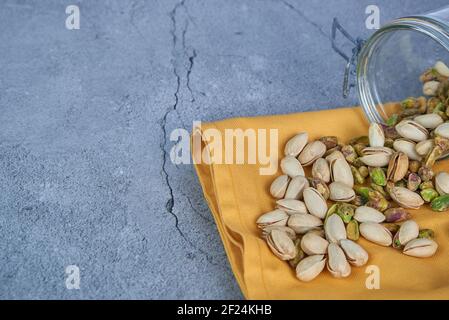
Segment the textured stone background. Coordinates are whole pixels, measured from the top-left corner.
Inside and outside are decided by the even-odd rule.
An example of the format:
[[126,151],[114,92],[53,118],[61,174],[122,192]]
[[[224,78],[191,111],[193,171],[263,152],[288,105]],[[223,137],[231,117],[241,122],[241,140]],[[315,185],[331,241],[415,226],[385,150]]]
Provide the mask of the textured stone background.
[[[68,31],[65,27],[65,7],[73,1],[4,1],[0,6],[0,298],[209,298],[238,299],[242,296],[230,269],[223,248],[192,167],[185,165],[174,166],[167,155],[172,145],[168,135],[173,129],[183,127],[190,130],[193,120],[209,121],[232,117],[295,112],[357,104],[355,94],[346,100],[341,97],[343,62],[331,49],[329,37],[332,19],[337,16],[353,35],[368,36],[371,32],[365,28],[365,6],[376,3],[381,9],[381,23],[398,16],[421,12],[444,5],[447,1],[357,1],[241,0],[77,1],[81,11],[81,30]],[[81,290],[65,289],[65,266],[77,264],[81,271]]]

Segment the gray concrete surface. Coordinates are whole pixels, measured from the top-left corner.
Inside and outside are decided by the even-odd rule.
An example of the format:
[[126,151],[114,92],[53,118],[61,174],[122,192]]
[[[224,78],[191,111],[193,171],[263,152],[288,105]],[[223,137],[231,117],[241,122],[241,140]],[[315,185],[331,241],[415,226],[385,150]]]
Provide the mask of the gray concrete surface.
[[[352,34],[366,36],[372,32],[365,28],[365,6],[376,3],[381,11],[381,24],[396,16],[420,12],[443,5],[447,1],[357,1],[241,0],[77,1],[5,1],[0,4],[0,299],[91,299],[128,298],[199,299],[203,298],[240,299],[242,295],[231,272],[225,253],[192,167],[172,164],[168,156],[172,144],[168,136],[173,129],[183,127],[190,130],[193,120],[209,121],[232,117],[295,112],[357,104],[355,94],[345,101],[341,96],[343,61],[331,50],[329,37],[332,19],[337,16]],[[81,29],[69,31],[65,27],[65,7],[70,4],[78,4],[81,11]],[[80,267],[81,281],[79,290],[67,290],[65,284],[65,267],[72,264]]]

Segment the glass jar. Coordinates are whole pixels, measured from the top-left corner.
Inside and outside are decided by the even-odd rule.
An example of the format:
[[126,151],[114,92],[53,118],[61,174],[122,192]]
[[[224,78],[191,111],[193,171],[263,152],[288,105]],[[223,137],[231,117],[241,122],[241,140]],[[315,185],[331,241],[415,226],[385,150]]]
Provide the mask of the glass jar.
[[444,61],[449,67],[449,6],[424,14],[395,19],[382,27],[376,32],[363,44],[357,58],[356,75],[356,86],[361,105],[369,121],[374,122],[384,123],[393,112],[386,102],[401,101],[408,97],[418,97],[423,95],[423,85],[419,79],[421,74],[433,66],[438,61]]

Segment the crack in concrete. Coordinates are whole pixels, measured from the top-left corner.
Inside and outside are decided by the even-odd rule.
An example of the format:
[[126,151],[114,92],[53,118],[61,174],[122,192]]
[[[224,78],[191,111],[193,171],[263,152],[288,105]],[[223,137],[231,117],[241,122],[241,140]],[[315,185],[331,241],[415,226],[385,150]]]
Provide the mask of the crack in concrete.
[[320,34],[330,40],[331,40],[330,36],[325,32],[323,31],[321,26],[312,20],[308,18],[306,14],[305,14],[299,9],[285,0],[278,0],[282,3],[288,8],[297,14],[302,18],[308,23],[314,27]]

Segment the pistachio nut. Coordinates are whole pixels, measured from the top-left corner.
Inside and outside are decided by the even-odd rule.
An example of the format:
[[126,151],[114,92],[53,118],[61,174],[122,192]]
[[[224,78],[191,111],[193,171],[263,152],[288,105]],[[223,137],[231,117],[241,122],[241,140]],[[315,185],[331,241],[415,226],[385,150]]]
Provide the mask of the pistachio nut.
[[336,214],[333,214],[329,216],[325,222],[325,226],[324,227],[326,238],[329,242],[333,242],[337,243],[341,240],[347,238],[346,231],[343,221],[340,216]]
[[333,148],[337,147],[338,143],[338,138],[335,136],[324,136],[319,139],[320,142],[324,143],[324,146],[325,144],[327,150],[333,149]]
[[434,66],[434,69],[441,75],[445,77],[449,77],[449,69],[445,63],[441,61],[437,61]]
[[364,166],[360,166],[358,169],[359,172],[361,176],[365,178],[369,176],[369,171],[368,167]]
[[440,125],[436,128],[434,132],[436,136],[437,135],[445,138],[449,138],[449,122],[448,124],[447,122]]
[[421,229],[419,232],[418,238],[433,239],[434,239],[434,231],[431,229]]
[[291,215],[288,219],[287,225],[292,229],[298,234],[304,234],[312,230],[317,229],[323,225],[323,223],[320,219],[315,216],[308,214],[301,213],[299,214],[295,214]]
[[285,146],[284,151],[285,156],[288,156],[297,157],[306,145],[308,141],[308,133],[304,132],[301,132],[293,137],[287,142]]
[[415,150],[418,155],[422,157],[426,156],[433,148],[434,146],[434,141],[433,139],[429,139],[420,142],[415,145]]
[[422,238],[423,239],[415,239],[411,241],[408,242],[405,246],[403,250],[403,253],[410,256],[423,258],[428,257],[430,257],[434,255],[438,247],[438,244],[434,241],[435,240]]
[[271,231],[276,229],[284,232],[293,240],[297,239],[296,238],[296,234],[294,230],[286,226],[268,226],[262,229],[262,238],[267,238]]
[[359,225],[360,234],[367,240],[382,246],[390,246],[392,242],[392,235],[390,231],[384,226],[380,224],[371,222],[364,222]]
[[373,122],[370,125],[368,133],[369,139],[369,145],[372,147],[382,147],[384,146],[385,138],[384,132],[381,125]]
[[397,208],[392,208],[388,209],[384,212],[385,218],[385,222],[390,223],[394,223],[404,221],[410,218],[409,214],[404,208],[400,207],[395,207]]
[[359,158],[365,165],[375,167],[383,167],[388,165],[391,155],[393,154],[393,150],[389,148],[385,147],[368,147],[363,149],[363,156]]
[[256,223],[260,229],[263,229],[270,226],[286,226],[287,222],[289,218],[288,214],[282,210],[277,209],[266,213],[262,215],[257,219]]
[[307,213],[308,213],[305,203],[299,200],[291,199],[281,199],[276,201],[277,207],[276,205],[277,209],[278,209],[282,210],[288,214]]
[[328,259],[327,264],[327,268],[333,277],[340,278],[348,277],[351,272],[351,268],[346,258],[344,251],[335,243],[330,243],[327,249]]
[[354,145],[360,143],[360,144],[369,145],[369,137],[367,136],[359,136],[350,140],[349,143],[350,145]]
[[408,220],[403,223],[398,231],[395,235],[393,239],[393,247],[397,249],[401,248],[405,245],[410,241],[417,238],[419,234],[419,227],[417,223],[413,220]]
[[381,186],[385,186],[387,182],[387,179],[385,173],[383,169],[378,167],[374,167],[376,168],[371,168],[369,172],[370,172],[371,181],[375,184]]
[[316,159],[320,158],[324,155],[326,151],[326,147],[325,144],[320,141],[316,140],[311,142],[306,145],[299,155],[298,158],[299,161],[302,165],[307,166],[311,165]]
[[440,158],[447,156],[449,152],[449,139],[439,136],[435,136],[434,139],[434,144],[442,149],[442,154]]
[[355,211],[354,219],[361,223],[365,222],[369,222],[380,223],[384,221],[385,217],[383,213],[373,208],[366,206],[359,206]]
[[286,156],[281,160],[280,165],[282,172],[292,178],[299,175],[304,176],[305,174],[301,164],[295,157],[291,156]]
[[345,254],[347,259],[350,264],[359,267],[365,265],[367,262],[369,257],[367,251],[364,249],[358,244],[353,241],[346,239],[344,239],[340,241],[340,245]]
[[392,235],[397,234],[395,233],[399,230],[400,226],[399,224],[393,223],[382,223],[382,227],[383,225]]
[[295,239],[294,242],[296,249],[297,252],[295,257],[292,259],[288,261],[290,265],[292,268],[296,268],[299,262],[305,258],[306,256],[306,255],[302,250],[300,245],[301,243],[301,237],[300,239],[299,237]]
[[386,124],[386,125],[390,127],[394,127],[398,122],[399,118],[399,115],[398,114],[394,114],[392,115],[387,119]]
[[440,82],[432,80],[433,81],[428,81],[424,83],[423,88],[423,93],[426,95],[431,96],[435,96],[437,92]]
[[368,206],[378,210],[382,212],[389,208],[390,206],[389,202],[386,199],[380,192],[373,190],[372,190],[368,192],[369,197],[369,201],[365,205]]
[[326,201],[323,196],[319,193],[317,189],[309,187],[304,190],[303,197],[304,197],[304,201],[309,212],[311,214],[321,219],[325,217],[327,210],[327,205]]
[[328,161],[328,164],[337,159],[341,159],[345,160],[345,158],[341,151],[339,150],[335,150],[337,151],[334,151],[324,158]]
[[421,183],[421,179],[417,173],[410,173],[407,180],[407,188],[412,191],[414,191],[418,190],[419,186]]
[[359,225],[357,221],[355,220],[351,220],[346,226],[347,239],[354,240],[352,241],[356,241],[358,240],[360,235],[359,230]]
[[431,207],[433,211],[438,211],[440,212],[445,211],[449,209],[449,195],[441,195],[443,196],[439,196],[433,199],[431,203]]
[[342,153],[348,163],[354,163],[354,162],[358,157],[358,155],[356,151],[352,145],[344,145],[341,150]]
[[293,177],[288,185],[288,186],[284,196],[284,199],[302,199],[303,197],[303,190],[308,187],[309,187],[309,183],[307,178],[304,176],[300,176]]
[[328,187],[324,181],[318,178],[313,178],[311,181],[311,186],[317,190],[323,197],[326,201],[329,198],[330,194],[329,188]]
[[397,151],[405,153],[410,160],[412,160],[421,161],[422,157],[417,153],[416,148],[416,144],[412,141],[405,139],[396,139],[393,144],[393,148]]
[[436,189],[440,195],[442,195],[449,194],[449,173],[445,172],[440,172],[435,175],[435,185]]
[[332,182],[329,186],[330,195],[330,199],[334,201],[347,202],[348,202],[352,201],[355,197],[355,193],[353,189],[345,184],[340,182]]
[[267,237],[267,243],[269,247],[276,256],[282,260],[288,260],[292,259],[296,256],[297,250],[296,252],[296,247],[293,241],[286,232],[278,229],[273,229]]
[[418,173],[421,178],[423,182],[427,182],[431,180],[434,176],[434,172],[433,171],[430,167],[423,165],[423,167],[422,165],[418,171]]
[[340,203],[335,203],[329,207],[328,212],[327,210],[326,216],[324,220],[324,224],[326,224],[327,220],[331,215],[336,214],[340,206]]
[[421,164],[419,161],[413,160],[409,160],[409,170],[410,172],[414,172],[414,173],[418,172],[419,168],[420,168]]
[[270,187],[270,192],[273,197],[277,199],[279,199],[283,198],[286,192],[290,179],[287,175],[281,175],[276,178],[272,183]]
[[408,158],[406,154],[402,152],[396,152],[396,153],[392,155],[388,166],[387,175],[388,180],[392,180],[394,182],[401,181],[399,180],[403,179],[407,172],[409,167],[409,162]]
[[420,194],[424,201],[428,203],[432,202],[433,200],[439,196],[438,192],[435,190],[431,188],[425,188],[420,191]]
[[443,151],[441,147],[437,145],[435,145],[432,149],[427,155],[424,160],[423,165],[427,167],[432,167],[437,159],[438,159],[443,155]]
[[432,181],[425,181],[421,183],[419,188],[422,190],[427,189],[434,189],[434,185]]
[[327,240],[323,238],[312,232],[309,232],[302,237],[301,244],[301,248],[307,255],[311,255],[326,254],[327,249],[328,245],[329,244]]
[[314,163],[312,169],[312,177],[321,179],[322,180],[326,183],[330,183],[330,170],[328,162],[323,158],[318,158]]
[[325,159],[326,158],[330,155],[336,151],[341,151],[341,145],[337,145],[336,147],[329,149],[328,149],[324,155]]
[[368,187],[357,185],[353,187],[355,188],[354,189],[357,194],[361,196],[367,200],[369,200],[369,192],[373,190],[372,189]]
[[424,203],[424,201],[419,194],[416,193],[406,188],[402,187],[393,187],[390,193],[391,198],[397,203],[401,206],[405,208],[416,209],[420,208]]
[[354,180],[351,169],[348,163],[343,159],[336,159],[331,162],[330,163],[330,169],[331,177],[332,181],[336,182],[340,182],[347,185],[348,187],[352,188],[354,184]]
[[429,113],[431,114],[427,114],[416,116],[414,119],[415,123],[416,122],[425,128],[430,129],[434,129],[444,122],[440,115],[433,113]]
[[[371,188],[381,194],[385,199],[389,198],[389,194],[385,191],[384,187],[376,184],[375,183],[371,183],[370,186]],[[385,187],[386,188],[387,188],[386,184]]]
[[422,141],[427,139],[429,133],[428,133],[427,129],[420,124],[415,121],[411,120],[402,120],[402,121],[398,123],[395,127],[396,131],[403,137],[417,142]]
[[354,205],[347,203],[338,203],[336,212],[340,217],[342,219],[344,223],[349,223],[352,219],[354,215],[356,207]]
[[[365,177],[361,174],[359,169],[354,166],[350,166],[352,174],[354,179],[357,184],[363,184],[365,181]],[[366,168],[364,165],[363,168]]]
[[313,255],[305,258],[300,261],[296,267],[296,277],[300,280],[306,282],[310,281],[317,277],[322,271],[326,265],[326,257],[323,255]]

